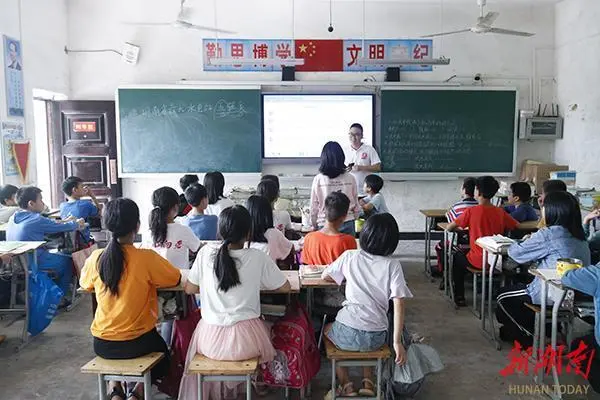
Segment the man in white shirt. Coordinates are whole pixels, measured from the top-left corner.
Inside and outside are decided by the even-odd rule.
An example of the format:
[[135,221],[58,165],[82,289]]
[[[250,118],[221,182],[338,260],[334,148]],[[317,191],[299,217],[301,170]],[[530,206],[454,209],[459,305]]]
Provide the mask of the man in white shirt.
[[360,196],[364,196],[363,189],[363,185],[365,177],[370,174],[381,171],[381,161],[377,152],[372,146],[362,143],[363,135],[363,128],[361,124],[357,123],[353,123],[350,127],[349,136],[351,147],[350,160],[348,164],[351,174],[355,177],[357,184],[357,189]]

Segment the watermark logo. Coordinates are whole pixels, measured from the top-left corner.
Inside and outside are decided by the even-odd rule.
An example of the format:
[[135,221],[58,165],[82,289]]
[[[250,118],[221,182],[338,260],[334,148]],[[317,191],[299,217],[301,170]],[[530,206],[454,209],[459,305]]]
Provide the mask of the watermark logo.
[[[578,347],[572,351],[567,353],[566,346],[562,345],[555,349],[549,344],[545,350],[530,347],[526,349],[522,347],[520,343],[515,341],[514,346],[508,356],[509,364],[499,372],[501,376],[506,377],[519,372],[527,376],[531,373],[536,376],[541,370],[545,375],[550,375],[554,367],[558,375],[569,374],[579,375],[583,377],[587,380],[595,353],[595,349],[591,348],[581,340]],[[563,365],[563,360],[567,361],[566,365]]]
[[511,384],[508,388],[508,395],[550,395],[554,394],[567,395],[587,395],[590,389],[590,385],[548,385],[523,384],[517,385]]

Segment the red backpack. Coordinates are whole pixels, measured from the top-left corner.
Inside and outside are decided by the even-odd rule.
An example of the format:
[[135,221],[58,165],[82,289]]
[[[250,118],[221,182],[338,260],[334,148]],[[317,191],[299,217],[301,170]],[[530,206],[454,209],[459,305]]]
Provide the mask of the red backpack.
[[284,317],[273,325],[271,332],[271,337],[276,353],[275,360],[261,365],[261,370],[264,382],[270,385],[287,387],[299,389],[306,387],[311,380],[318,372],[320,368],[320,355],[315,338],[315,334],[312,322],[303,306],[297,302],[293,302],[288,308]]
[[158,385],[159,391],[173,398],[178,397],[179,388],[184,371],[186,358],[190,342],[194,332],[201,318],[201,311],[196,305],[192,295],[186,295],[185,299],[188,309],[187,315],[180,319],[174,320],[171,348],[171,356],[169,372]]

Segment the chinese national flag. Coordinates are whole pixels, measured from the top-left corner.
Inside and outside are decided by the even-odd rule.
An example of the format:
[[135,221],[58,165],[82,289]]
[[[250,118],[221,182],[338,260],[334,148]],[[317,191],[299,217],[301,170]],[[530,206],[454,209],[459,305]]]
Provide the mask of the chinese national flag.
[[25,141],[23,142],[12,142],[12,150],[15,161],[22,183],[25,183],[28,171],[29,161],[29,157],[30,141]]
[[310,72],[327,71],[343,71],[343,40],[295,40],[295,57],[304,59],[304,65],[300,65],[296,66],[296,71]]

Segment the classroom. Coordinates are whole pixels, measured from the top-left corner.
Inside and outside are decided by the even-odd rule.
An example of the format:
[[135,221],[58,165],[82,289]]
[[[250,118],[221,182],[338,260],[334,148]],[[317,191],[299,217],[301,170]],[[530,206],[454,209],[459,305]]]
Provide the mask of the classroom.
[[0,399],[342,399],[600,399],[600,210],[600,172],[595,159],[600,127],[600,23],[599,0],[4,0],[0,1],[0,140]]

